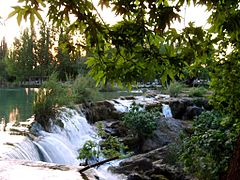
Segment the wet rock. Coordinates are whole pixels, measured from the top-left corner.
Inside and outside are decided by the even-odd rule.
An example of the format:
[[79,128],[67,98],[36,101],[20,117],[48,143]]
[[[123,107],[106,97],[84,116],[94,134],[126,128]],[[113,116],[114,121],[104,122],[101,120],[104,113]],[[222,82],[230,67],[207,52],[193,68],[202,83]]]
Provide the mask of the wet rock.
[[125,160],[120,163],[119,167],[118,167],[114,169],[113,167],[115,173],[121,173],[129,175],[130,174],[133,172],[136,172],[143,173],[152,169],[153,168],[153,164],[150,159],[146,158],[142,156],[141,157],[137,156],[134,156],[130,158]]
[[186,112],[184,114],[182,118],[184,120],[191,120],[200,115],[200,114],[205,110],[201,108],[196,106],[190,106],[186,108]]
[[[0,179],[7,180],[17,180],[22,179],[26,180],[37,179],[41,179],[62,180],[82,180],[84,179],[78,171],[78,170],[83,167],[75,166],[59,165],[50,163],[46,163],[37,161],[13,160],[8,160],[0,159]],[[92,170],[85,173],[89,180],[90,179],[98,179],[96,178],[95,177],[96,173]]]
[[83,112],[86,116],[87,120],[91,123],[95,123],[95,122],[104,120],[109,119],[120,119],[121,117],[121,113],[116,111],[113,104],[107,101],[99,101],[101,102],[91,103],[86,103],[82,105]]
[[121,100],[133,100],[137,99],[133,96],[123,96],[125,97],[120,97]]

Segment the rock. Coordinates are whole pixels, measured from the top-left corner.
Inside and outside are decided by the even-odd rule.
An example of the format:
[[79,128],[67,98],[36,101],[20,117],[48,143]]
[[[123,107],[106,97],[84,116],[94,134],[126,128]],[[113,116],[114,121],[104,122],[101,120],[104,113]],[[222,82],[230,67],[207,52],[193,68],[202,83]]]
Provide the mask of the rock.
[[130,174],[127,178],[127,180],[149,180],[151,179],[143,175],[141,175],[137,173],[134,173]]
[[182,119],[182,117],[184,114],[188,106],[192,106],[193,104],[193,102],[191,100],[187,99],[177,99],[173,101],[171,101],[170,100],[169,105],[171,109],[173,117],[174,118],[178,119]]
[[120,119],[121,117],[121,113],[116,111],[113,104],[107,101],[99,101],[101,102],[91,103],[86,103],[82,105],[82,107],[83,111],[86,116],[87,120],[91,123],[96,123],[94,122],[110,119]]
[[128,129],[127,130],[126,126],[123,125],[122,121],[114,119],[109,119],[105,121],[102,121],[102,122],[104,126],[105,131],[109,134],[113,136],[123,137],[127,137],[126,136]]
[[205,98],[195,98],[191,101],[193,101],[193,103],[195,106],[203,108],[204,110],[208,110],[209,111],[213,109],[213,106],[209,104],[209,100]]
[[160,103],[146,104],[145,108],[146,110],[150,110],[155,108],[162,109],[162,103],[158,102]]
[[121,162],[118,167],[111,169],[116,173],[122,173],[128,175],[132,173],[133,172],[139,172],[143,173],[147,171],[152,169],[153,168],[153,164],[150,159],[140,156],[134,156]]
[[145,141],[142,148],[142,151],[145,152],[164,146],[170,143],[175,143],[179,141],[179,136],[182,132],[191,127],[191,125],[186,122],[172,118],[168,118],[162,117],[157,121],[157,129],[154,131],[153,136]]
[[[184,176],[184,173],[175,167],[174,166],[170,166],[166,164],[159,164],[161,165],[157,164],[159,165],[154,166],[153,170],[151,172],[147,172],[146,175],[151,177],[156,177],[160,176],[161,178],[170,180],[185,180],[189,179],[190,180],[185,174]],[[152,179],[154,178],[150,178]]]
[[187,107],[186,111],[183,116],[182,119],[185,120],[191,120],[200,115],[204,110],[202,108],[195,106],[190,106],[188,107]]
[[[41,179],[62,180],[82,180],[84,179],[78,171],[78,170],[83,167],[75,166],[59,165],[51,163],[48,163],[36,161],[14,160],[8,160],[0,159],[0,179],[5,180],[17,180],[21,179],[28,180],[36,179],[41,180]],[[98,179],[94,177],[96,174],[94,170],[89,170],[91,171],[86,172],[86,175],[87,179]]]
[[114,167],[110,168],[113,172],[118,173],[122,173],[128,175],[128,178],[137,179],[158,179],[167,180],[165,179],[174,180],[183,180],[192,179],[185,176],[185,174],[180,169],[175,166],[169,165],[167,163],[169,155],[169,150],[170,152],[169,146],[164,146],[164,147],[156,149],[147,153],[135,155],[121,162],[118,167]]
[[133,96],[123,96],[119,98],[122,100],[133,100],[137,99]]

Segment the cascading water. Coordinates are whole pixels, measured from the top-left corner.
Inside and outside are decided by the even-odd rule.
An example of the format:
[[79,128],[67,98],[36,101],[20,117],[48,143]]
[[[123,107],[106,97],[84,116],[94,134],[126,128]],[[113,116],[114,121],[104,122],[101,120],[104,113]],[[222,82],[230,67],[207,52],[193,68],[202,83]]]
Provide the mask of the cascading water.
[[[83,145],[87,140],[92,140],[98,143],[99,139],[96,133],[91,125],[87,121],[84,115],[79,111],[71,109],[66,108],[62,108],[54,121],[50,121],[52,122],[49,128],[50,132],[44,131],[40,124],[36,123],[32,125],[31,131],[35,136],[21,138],[18,143],[8,143],[4,142],[3,145],[6,147],[4,151],[0,151],[2,158],[9,159],[22,159],[34,161],[41,161],[59,164],[72,165],[79,165],[80,161],[77,159],[78,151]],[[100,179],[113,179],[111,180],[123,179],[121,175],[121,178],[108,172],[106,168],[100,168],[95,172]]]
[[39,124],[35,124],[32,128],[32,132],[38,137],[31,138],[27,137],[19,143],[13,144],[9,151],[2,153],[1,157],[12,159],[17,159],[38,160],[55,163],[64,164],[78,165],[80,161],[76,158],[78,155],[78,151],[87,140],[91,140],[98,141],[97,136],[93,129],[91,125],[88,124],[86,119],[83,115],[76,110],[66,108],[62,108],[57,118],[59,123],[61,123],[61,127],[52,121],[50,128],[51,133],[45,132]]
[[[91,125],[87,121],[85,117],[81,111],[67,108],[61,108],[55,120],[50,121],[49,132],[44,131],[40,124],[35,122],[31,127],[30,134],[34,134],[34,136],[28,136],[23,138],[16,143],[10,143],[6,142],[2,143],[3,145],[0,149],[0,157],[8,159],[23,159],[35,161],[41,161],[55,163],[59,164],[74,165],[78,165],[80,161],[77,158],[79,150],[87,140],[99,141],[96,133]],[[148,104],[157,103],[158,99],[139,96],[132,100],[128,100],[118,99],[110,101],[114,106],[116,110],[121,112],[125,112],[129,111],[130,107],[133,102],[144,105]],[[107,179],[120,179],[115,176],[109,176],[109,173]],[[102,176],[102,180],[108,173],[105,171],[100,173],[104,176]],[[165,111],[163,108],[163,115]],[[169,117],[169,111],[167,114]]]
[[162,104],[162,110],[164,117],[168,118],[166,117],[168,117],[172,118],[172,114],[171,109],[169,106],[170,105],[164,104]]

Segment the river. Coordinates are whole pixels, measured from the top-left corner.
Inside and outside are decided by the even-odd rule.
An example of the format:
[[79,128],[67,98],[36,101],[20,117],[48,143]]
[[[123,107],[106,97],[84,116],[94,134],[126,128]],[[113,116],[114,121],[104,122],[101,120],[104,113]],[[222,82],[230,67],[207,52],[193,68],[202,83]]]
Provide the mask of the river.
[[1,88],[0,91],[0,119],[1,121],[3,117],[4,118],[8,124],[8,122],[13,123],[21,121],[25,121],[28,118],[32,116],[32,109],[35,89],[33,88],[14,88],[10,89],[6,88]]
[[[0,121],[4,118],[6,122],[15,123],[15,122],[24,121],[28,118],[30,118],[33,114],[33,106],[34,94],[39,89],[35,88],[11,88],[13,89],[5,88],[0,88]],[[101,96],[100,100],[117,98],[120,96],[134,95],[138,95],[142,93],[136,92],[131,92],[131,93],[124,91],[116,91],[114,92],[101,92]]]

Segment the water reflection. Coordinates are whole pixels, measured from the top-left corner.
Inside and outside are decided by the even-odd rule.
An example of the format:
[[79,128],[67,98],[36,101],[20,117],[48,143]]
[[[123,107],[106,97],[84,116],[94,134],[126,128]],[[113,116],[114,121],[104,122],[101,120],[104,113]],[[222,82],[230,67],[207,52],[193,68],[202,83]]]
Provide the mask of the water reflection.
[[11,112],[9,114],[9,123],[13,124],[16,123],[17,120],[20,120],[20,116],[18,107],[14,108],[13,108]]
[[6,121],[3,117],[1,120],[0,129],[1,132],[4,132],[6,127]]
[[2,88],[1,90],[0,88],[0,119],[4,118],[6,121],[6,123],[10,122],[11,123],[15,123],[19,121],[23,121],[32,116],[32,109],[34,93],[39,89],[35,88],[22,88],[6,89]]

